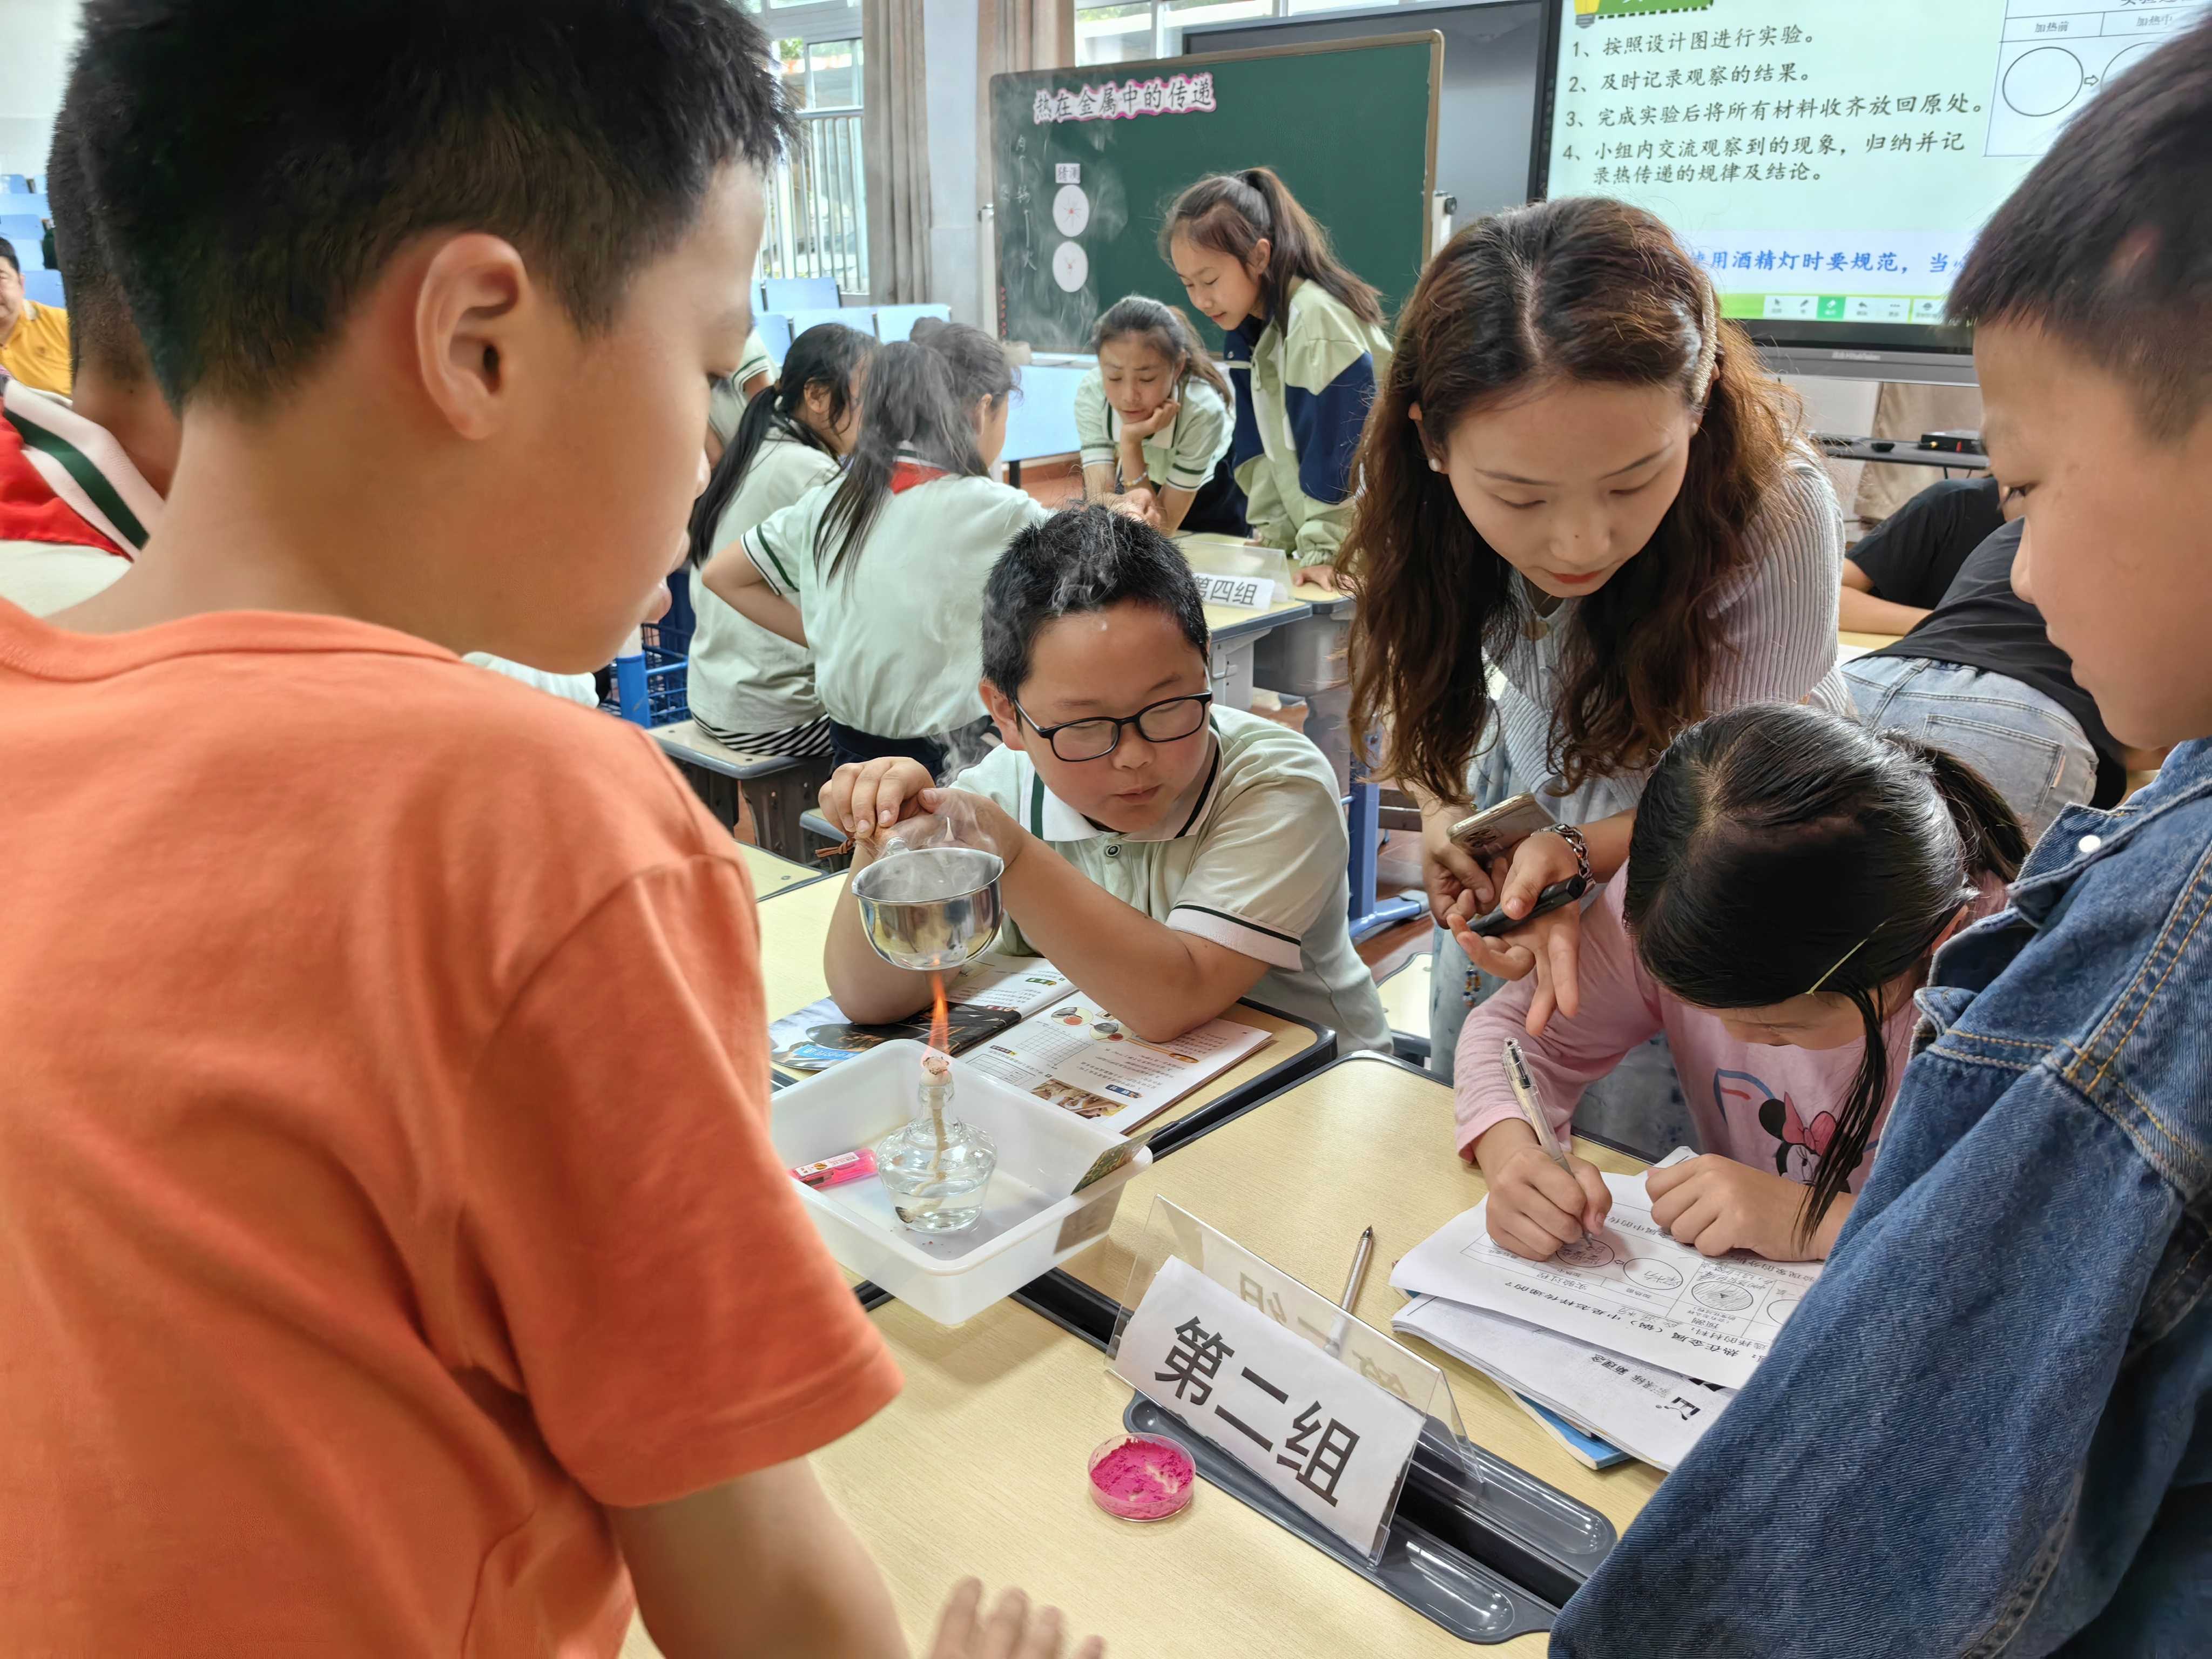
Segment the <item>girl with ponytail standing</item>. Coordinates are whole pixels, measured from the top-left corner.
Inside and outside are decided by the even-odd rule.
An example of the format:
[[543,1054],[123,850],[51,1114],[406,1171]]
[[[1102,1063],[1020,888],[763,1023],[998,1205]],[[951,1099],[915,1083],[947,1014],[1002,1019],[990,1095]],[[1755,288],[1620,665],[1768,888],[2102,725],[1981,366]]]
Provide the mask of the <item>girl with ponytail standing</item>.
[[1352,520],[1356,477],[1353,465],[1364,422],[1392,351],[1376,290],[1335,259],[1328,236],[1271,169],[1204,177],[1183,191],[1168,211],[1161,248],[1194,307],[1226,333],[1225,353],[1239,382],[1232,457],[1254,540],[1288,552],[1306,579],[1334,587],[1335,556]]
[[1967,922],[1996,911],[2027,848],[2019,821],[1997,792],[1963,762],[1904,732],[1871,733],[1852,720],[1799,705],[1744,707],[1693,726],[1668,750],[1645,786],[1627,865],[1583,918],[1579,1012],[1556,1016],[1532,1039],[1522,1030],[1532,989],[1526,980],[1489,999],[1466,1019],[1458,1060],[1456,1145],[1489,1178],[1491,1236],[1516,1254],[1544,1260],[1601,1220],[1609,1202],[1601,1177],[1580,1158],[1564,1172],[1540,1147],[1500,1067],[1504,1040],[1519,1038],[1542,1104],[1563,1138],[1583,1089],[1659,1031],[1666,1034],[1704,1156],[1648,1176],[1655,1221],[1708,1256],[1743,1247],[1773,1260],[1824,1259],[1873,1164],[1881,1127],[1902,1079],[1916,1017],[1913,1000],[1937,948]]

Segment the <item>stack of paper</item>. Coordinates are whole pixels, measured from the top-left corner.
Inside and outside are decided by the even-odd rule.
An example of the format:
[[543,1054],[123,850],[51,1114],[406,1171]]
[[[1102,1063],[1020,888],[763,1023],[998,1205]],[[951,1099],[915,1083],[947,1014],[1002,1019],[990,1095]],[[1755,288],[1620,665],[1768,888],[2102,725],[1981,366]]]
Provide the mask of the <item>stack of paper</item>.
[[1420,1336],[1591,1433],[1663,1469],[1673,1469],[1769,1352],[1783,1322],[1818,1277],[1818,1263],[1773,1263],[1742,1252],[1711,1260],[1676,1242],[1653,1221],[1643,1178],[1605,1176],[1614,1201],[1603,1228],[1540,1264],[1514,1255],[1489,1237],[1485,1203],[1455,1218],[1404,1258],[1391,1275],[1393,1285],[1417,1298],[1393,1322],[1400,1331]]

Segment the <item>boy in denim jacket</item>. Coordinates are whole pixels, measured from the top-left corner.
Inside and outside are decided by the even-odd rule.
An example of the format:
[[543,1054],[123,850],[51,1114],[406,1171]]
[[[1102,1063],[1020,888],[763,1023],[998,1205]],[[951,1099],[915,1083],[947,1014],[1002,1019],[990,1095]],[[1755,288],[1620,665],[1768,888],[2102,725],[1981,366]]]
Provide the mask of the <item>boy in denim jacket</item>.
[[1973,322],[1995,471],[2027,493],[2027,528],[2012,580],[2036,603],[2116,735],[2130,745],[2178,744],[2158,780],[2118,812],[2067,808],[2022,869],[2010,909],[1963,933],[1938,959],[1920,1002],[1926,1020],[1874,1170],[1825,1273],[1764,1365],[1559,1621],[1551,1651],[1571,1656],[2179,1655],[2212,1653],[2212,531],[2201,501],[2212,467],[2212,23],[2202,24],[2111,85],[2072,125],[1983,233],[1951,298],[1953,315]]

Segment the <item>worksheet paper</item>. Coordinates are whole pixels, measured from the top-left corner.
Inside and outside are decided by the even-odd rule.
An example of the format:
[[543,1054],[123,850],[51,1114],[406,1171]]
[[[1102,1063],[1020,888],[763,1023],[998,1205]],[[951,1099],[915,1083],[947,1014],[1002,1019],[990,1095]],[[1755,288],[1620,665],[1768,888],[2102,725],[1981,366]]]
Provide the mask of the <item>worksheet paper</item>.
[[1731,1388],[1741,1388],[1769,1351],[1783,1323],[1818,1278],[1818,1263],[1772,1263],[1743,1251],[1712,1260],[1675,1241],[1652,1219],[1644,1178],[1606,1174],[1613,1204],[1603,1227],[1540,1264],[1517,1256],[1492,1241],[1486,1228],[1486,1200],[1449,1223],[1399,1262],[1390,1283],[1408,1295],[1432,1295],[1504,1315],[1636,1359]]
[[1125,1133],[1139,1127],[1203,1084],[1272,1041],[1271,1032],[1217,1018],[1162,1045],[1146,1043],[1126,1032],[1121,1023],[1086,998],[1071,994],[963,1054],[961,1064],[1092,1120],[1109,1120]]
[[1409,1303],[1392,1321],[1397,1334],[1419,1337],[1566,1419],[1571,1424],[1664,1471],[1675,1468],[1734,1396],[1735,1392],[1490,1311],[1424,1295]]

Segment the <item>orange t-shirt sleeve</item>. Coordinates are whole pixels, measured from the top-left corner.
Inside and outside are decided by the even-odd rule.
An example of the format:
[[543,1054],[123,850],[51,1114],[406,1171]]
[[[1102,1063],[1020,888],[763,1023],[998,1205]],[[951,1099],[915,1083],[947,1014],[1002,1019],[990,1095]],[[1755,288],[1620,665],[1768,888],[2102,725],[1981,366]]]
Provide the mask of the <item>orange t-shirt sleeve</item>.
[[465,1131],[454,1313],[472,1361],[525,1396],[553,1455],[600,1503],[625,1507],[664,1502],[808,1453],[856,1427],[895,1396],[901,1381],[889,1353],[817,1237],[767,1134],[768,1058],[755,904],[739,866],[725,855],[702,854],[632,878],[593,908],[530,976],[476,1069]]

